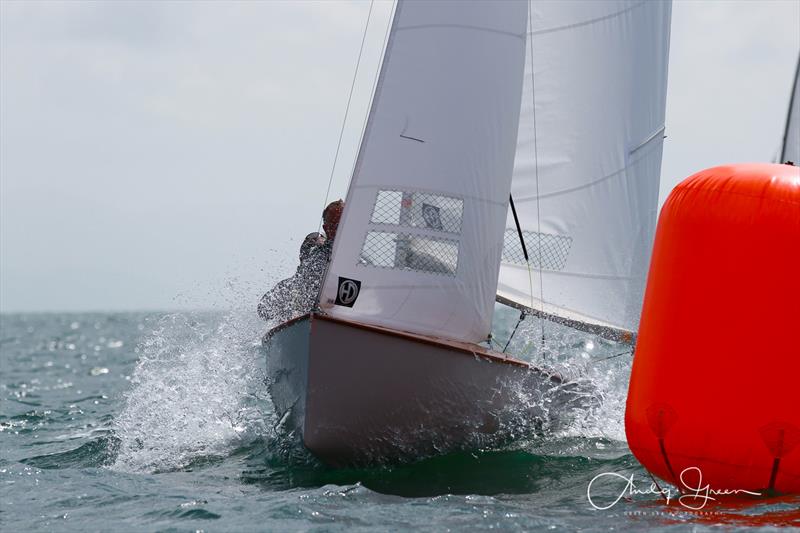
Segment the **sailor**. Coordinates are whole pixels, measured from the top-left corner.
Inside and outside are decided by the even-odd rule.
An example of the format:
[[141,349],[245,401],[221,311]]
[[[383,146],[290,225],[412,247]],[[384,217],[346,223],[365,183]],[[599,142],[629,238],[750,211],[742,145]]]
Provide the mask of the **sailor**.
[[323,271],[319,273],[321,277],[324,273],[324,269],[331,258],[333,244],[338,227],[344,207],[344,201],[340,199],[330,203],[323,211],[323,229],[325,236],[322,245],[317,249],[325,263],[321,265]]
[[331,257],[334,240],[344,206],[342,199],[329,204],[323,211],[323,223],[324,237],[315,232],[307,235],[301,244],[299,257],[300,263],[294,275],[281,281],[262,297],[257,307],[258,315],[265,320],[274,320],[281,323],[313,311],[316,306],[321,281]]

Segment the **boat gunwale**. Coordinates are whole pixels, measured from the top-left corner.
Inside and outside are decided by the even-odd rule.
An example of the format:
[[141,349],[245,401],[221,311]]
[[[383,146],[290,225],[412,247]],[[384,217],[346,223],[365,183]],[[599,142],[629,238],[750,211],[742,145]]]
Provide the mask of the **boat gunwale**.
[[509,364],[545,375],[554,382],[561,384],[564,380],[560,374],[548,372],[531,364],[499,352],[488,349],[476,344],[459,342],[447,339],[436,338],[399,330],[395,330],[383,327],[334,317],[318,313],[307,313],[282,323],[269,330],[264,336],[262,340],[267,341],[276,333],[306,319],[317,319],[382,334],[431,345],[480,358],[490,362]]
[[270,329],[263,335],[262,339],[262,343],[267,341],[275,334],[282,330],[287,328],[292,325],[300,322],[305,319],[309,319],[313,313],[305,313],[305,314],[298,316],[281,323],[274,327]]

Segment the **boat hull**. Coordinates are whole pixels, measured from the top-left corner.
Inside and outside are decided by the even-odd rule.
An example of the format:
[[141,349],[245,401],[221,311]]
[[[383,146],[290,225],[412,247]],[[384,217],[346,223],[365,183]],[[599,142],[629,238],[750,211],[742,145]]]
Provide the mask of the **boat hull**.
[[[298,320],[273,332],[269,337],[268,366],[271,394],[278,414],[289,429],[300,431],[304,445],[315,455],[332,466],[350,466],[410,460],[454,450],[484,446],[545,424],[551,418],[548,413],[559,406],[539,400],[563,386],[560,377],[537,370],[524,363],[484,349],[480,346],[447,342],[366,325],[315,315]],[[566,402],[576,399],[558,394]]]

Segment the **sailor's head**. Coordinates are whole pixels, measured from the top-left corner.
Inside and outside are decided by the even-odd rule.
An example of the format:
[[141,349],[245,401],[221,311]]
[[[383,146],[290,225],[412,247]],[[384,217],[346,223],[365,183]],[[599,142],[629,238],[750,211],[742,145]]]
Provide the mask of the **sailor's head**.
[[344,206],[344,201],[340,199],[329,204],[323,211],[323,228],[327,238],[330,239],[334,239],[340,221]]
[[303,262],[310,256],[311,252],[316,245],[322,244],[323,240],[319,233],[315,232],[307,235],[301,245],[300,250],[300,261]]

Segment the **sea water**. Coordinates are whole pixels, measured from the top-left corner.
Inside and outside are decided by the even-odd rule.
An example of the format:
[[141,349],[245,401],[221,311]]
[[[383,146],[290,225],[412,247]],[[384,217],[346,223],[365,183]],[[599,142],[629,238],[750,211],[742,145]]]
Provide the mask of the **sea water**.
[[[700,511],[692,511],[648,490],[652,482],[625,445],[623,422],[624,404],[631,359],[625,347],[551,326],[542,345],[540,323],[526,318],[508,351],[593,384],[598,401],[556,431],[527,435],[500,447],[459,452],[407,464],[341,471],[323,466],[294,441],[281,434],[264,387],[264,355],[259,342],[264,326],[251,311],[220,313],[0,314],[0,531],[191,531],[480,530],[697,530],[759,526],[800,525],[798,498],[708,505]],[[504,344],[518,317],[514,311],[498,308],[495,342]],[[631,478],[637,491],[625,491]]]

